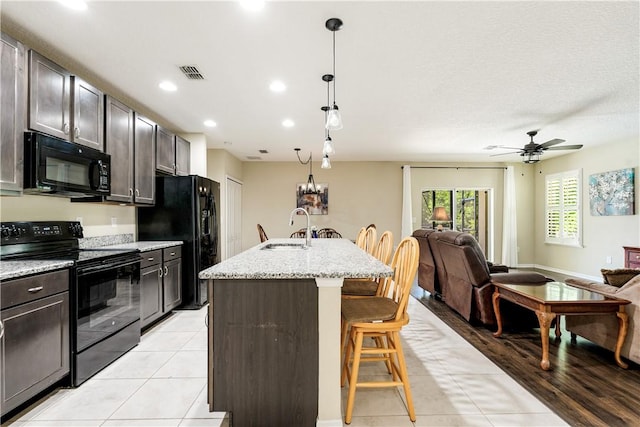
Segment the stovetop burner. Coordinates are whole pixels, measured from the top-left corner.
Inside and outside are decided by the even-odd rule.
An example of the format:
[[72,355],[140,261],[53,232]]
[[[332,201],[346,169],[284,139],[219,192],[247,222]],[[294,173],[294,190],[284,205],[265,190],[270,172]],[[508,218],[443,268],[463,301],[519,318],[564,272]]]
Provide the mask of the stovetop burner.
[[116,249],[102,248],[80,249],[78,239],[83,237],[83,230],[81,224],[76,221],[39,221],[37,222],[3,222],[0,226],[1,239],[0,254],[0,259],[5,260],[67,260],[74,261],[77,265],[104,260],[138,252],[136,249]]

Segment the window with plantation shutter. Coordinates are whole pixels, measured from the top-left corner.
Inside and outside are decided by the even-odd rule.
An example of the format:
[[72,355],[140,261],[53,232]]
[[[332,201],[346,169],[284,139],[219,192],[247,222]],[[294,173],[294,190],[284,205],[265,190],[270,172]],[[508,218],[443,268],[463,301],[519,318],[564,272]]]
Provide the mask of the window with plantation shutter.
[[550,243],[577,246],[581,246],[581,195],[580,191],[581,185],[581,170],[575,170],[556,174],[548,175],[545,181],[545,216],[546,222],[545,233],[545,242]]

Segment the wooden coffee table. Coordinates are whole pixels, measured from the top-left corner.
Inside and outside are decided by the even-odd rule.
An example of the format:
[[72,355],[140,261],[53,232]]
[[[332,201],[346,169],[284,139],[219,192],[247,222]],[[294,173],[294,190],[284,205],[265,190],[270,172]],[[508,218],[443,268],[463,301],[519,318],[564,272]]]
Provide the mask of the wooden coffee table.
[[549,331],[552,320],[558,316],[558,321],[556,325],[556,336],[560,337],[559,321],[559,315],[596,314],[602,314],[615,313],[618,318],[619,328],[615,351],[615,360],[619,366],[626,369],[628,365],[621,360],[620,353],[628,328],[628,317],[623,307],[631,301],[621,299],[617,299],[584,289],[571,286],[561,282],[549,282],[539,285],[525,285],[494,283],[493,303],[498,329],[493,335],[500,338],[502,331],[502,323],[499,300],[505,299],[535,312],[539,320],[542,345],[542,359],[540,365],[543,370],[550,370],[549,354]]

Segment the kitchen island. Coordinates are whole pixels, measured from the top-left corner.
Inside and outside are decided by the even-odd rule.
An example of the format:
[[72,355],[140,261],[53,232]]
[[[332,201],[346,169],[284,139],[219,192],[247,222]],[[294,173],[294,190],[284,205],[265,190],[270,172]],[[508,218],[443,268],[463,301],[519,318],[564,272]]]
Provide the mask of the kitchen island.
[[272,239],[200,272],[199,278],[208,280],[209,291],[208,374],[208,398],[210,410],[229,412],[236,427],[254,426],[342,426],[340,380],[340,289],[344,278],[371,278],[392,276],[393,270],[345,239],[312,239],[310,247],[302,248],[305,239]]

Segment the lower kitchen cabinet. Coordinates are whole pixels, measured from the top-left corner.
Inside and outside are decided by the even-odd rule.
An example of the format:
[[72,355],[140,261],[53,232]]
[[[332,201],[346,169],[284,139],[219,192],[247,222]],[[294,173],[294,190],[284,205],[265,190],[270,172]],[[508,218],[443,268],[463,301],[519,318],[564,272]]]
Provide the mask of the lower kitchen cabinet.
[[141,328],[148,326],[161,318],[182,303],[181,288],[181,246],[175,246],[167,248],[155,250],[142,253],[140,281],[141,297]]
[[0,318],[0,399],[1,416],[6,414],[66,376],[70,371],[69,270],[60,270],[2,282],[2,298]]

